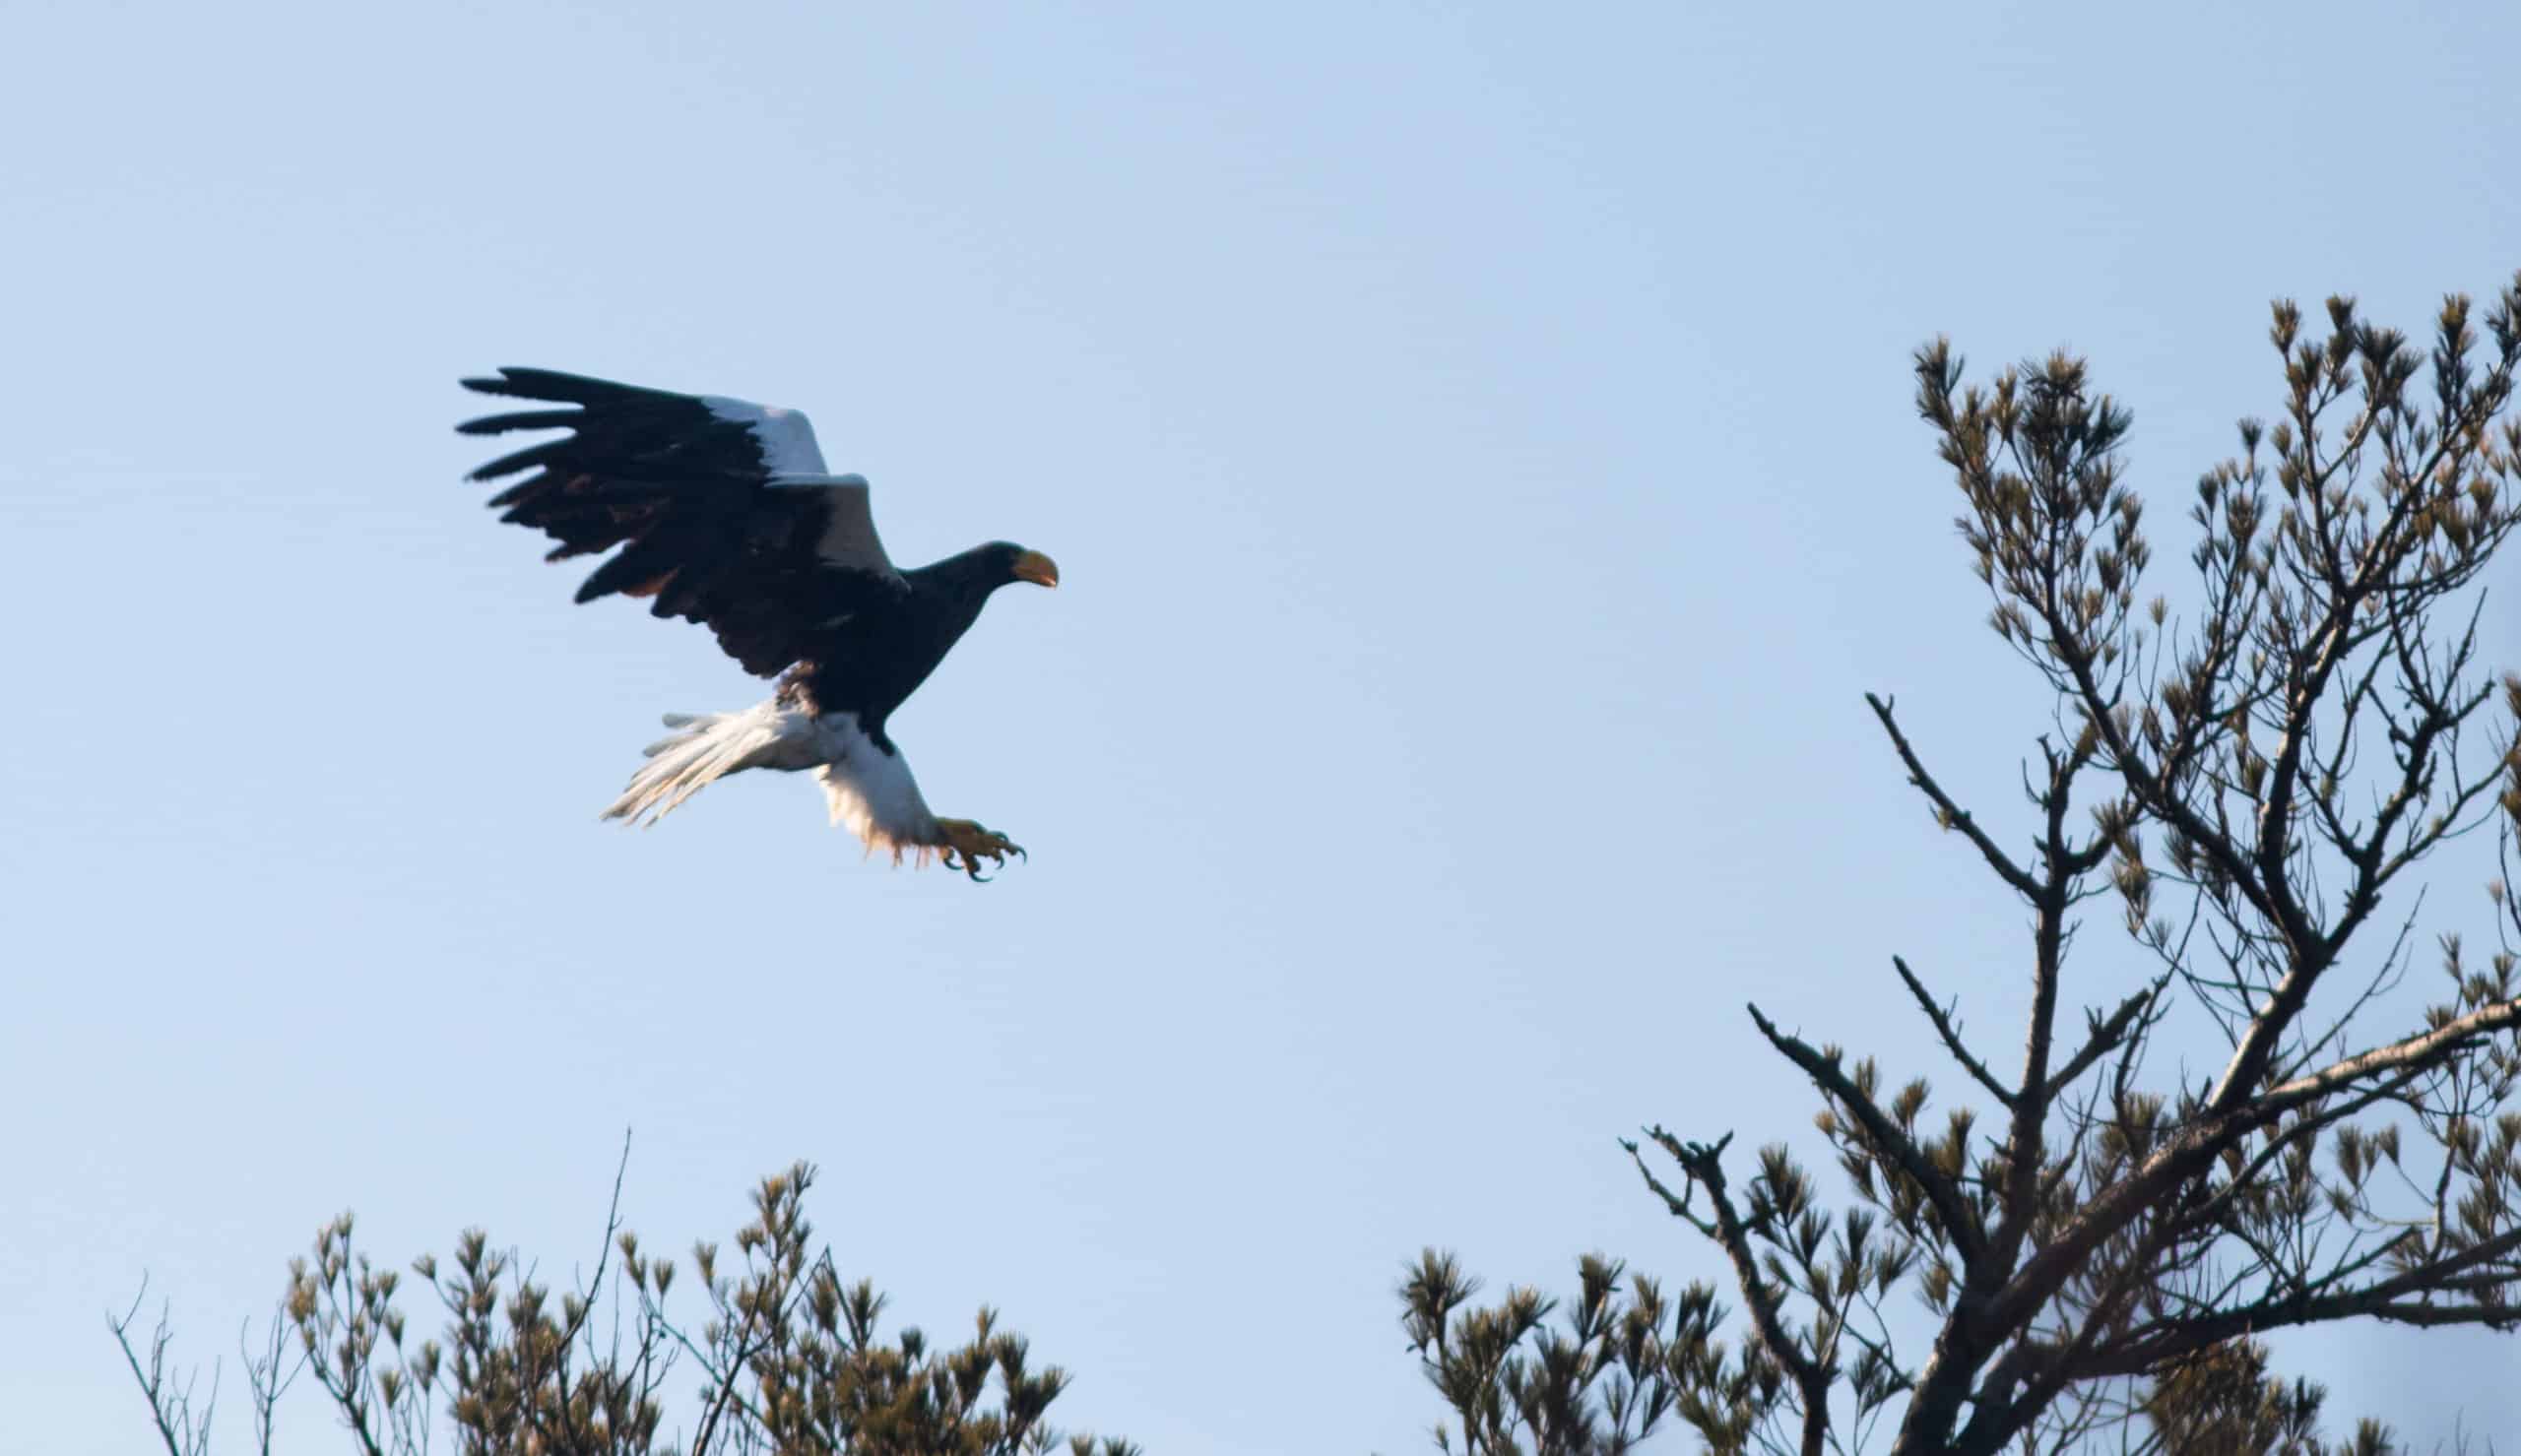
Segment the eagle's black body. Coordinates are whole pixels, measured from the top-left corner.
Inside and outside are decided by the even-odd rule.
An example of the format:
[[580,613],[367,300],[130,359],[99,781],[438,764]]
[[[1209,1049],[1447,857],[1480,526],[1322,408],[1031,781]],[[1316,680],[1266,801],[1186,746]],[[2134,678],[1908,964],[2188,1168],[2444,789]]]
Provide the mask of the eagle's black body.
[[590,575],[576,596],[582,602],[614,593],[653,598],[653,614],[704,623],[749,673],[780,676],[780,699],[821,714],[847,712],[889,754],[885,720],[936,668],[999,587],[1020,580],[1057,581],[1048,558],[997,541],[908,572],[892,567],[875,536],[862,477],[826,475],[804,416],[735,401],[667,392],[545,370],[510,368],[465,384],[474,391],[567,406],[489,416],[458,426],[471,435],[564,428],[568,435],[506,455],[472,474],[485,481],[532,472],[491,499],[506,521],[539,529],[559,541],[549,560],[619,549]]
[[844,625],[824,633],[780,679],[781,697],[817,713],[846,712],[855,714],[863,730],[888,751],[892,748],[884,729],[889,715],[927,679],[955,644],[977,620],[992,592],[1017,580],[1012,568],[1022,548],[999,541],[900,574],[910,590],[899,598],[859,613]]

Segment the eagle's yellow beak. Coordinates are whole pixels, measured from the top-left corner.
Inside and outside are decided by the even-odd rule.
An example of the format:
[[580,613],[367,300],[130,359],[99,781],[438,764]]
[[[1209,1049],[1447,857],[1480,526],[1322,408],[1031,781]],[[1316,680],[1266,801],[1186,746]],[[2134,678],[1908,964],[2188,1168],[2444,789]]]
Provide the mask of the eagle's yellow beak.
[[1016,579],[1055,589],[1059,584],[1059,573],[1056,563],[1048,556],[1036,551],[1027,550],[1019,554],[1011,568]]

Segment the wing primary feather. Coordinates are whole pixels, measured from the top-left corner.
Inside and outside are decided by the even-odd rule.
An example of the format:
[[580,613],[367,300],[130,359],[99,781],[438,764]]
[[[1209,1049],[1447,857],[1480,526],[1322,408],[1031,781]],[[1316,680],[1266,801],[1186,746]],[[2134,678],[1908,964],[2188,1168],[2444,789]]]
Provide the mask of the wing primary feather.
[[494,460],[473,471],[467,477],[471,481],[485,482],[565,458],[576,448],[575,441],[564,439],[531,446]]
[[602,402],[690,398],[670,392],[566,372],[520,366],[503,366],[496,377],[477,377],[461,380],[462,386],[474,392],[497,396],[588,405]]
[[[547,469],[504,488],[485,502],[486,508],[497,509],[522,506],[559,483],[564,477]],[[524,521],[523,515],[513,513],[502,517],[503,521],[516,523]]]
[[460,423],[456,428],[460,434],[479,436],[525,430],[573,427],[586,418],[583,409],[513,412],[480,417]]
[[687,543],[667,537],[649,536],[636,540],[598,567],[579,588],[574,600],[581,604],[601,597],[659,577],[676,565],[680,552],[688,549]]

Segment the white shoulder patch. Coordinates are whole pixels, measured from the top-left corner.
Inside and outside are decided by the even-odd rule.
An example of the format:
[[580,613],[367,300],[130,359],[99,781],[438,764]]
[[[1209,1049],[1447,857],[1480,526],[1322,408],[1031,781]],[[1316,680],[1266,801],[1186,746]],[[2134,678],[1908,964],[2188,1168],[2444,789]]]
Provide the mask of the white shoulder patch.
[[745,424],[760,443],[767,469],[775,475],[823,475],[827,469],[807,415],[801,411],[720,396],[702,396],[702,404],[721,418]]
[[782,472],[774,475],[766,483],[773,487],[832,487],[865,491],[870,488],[870,482],[863,475],[852,473],[836,475],[789,472]]

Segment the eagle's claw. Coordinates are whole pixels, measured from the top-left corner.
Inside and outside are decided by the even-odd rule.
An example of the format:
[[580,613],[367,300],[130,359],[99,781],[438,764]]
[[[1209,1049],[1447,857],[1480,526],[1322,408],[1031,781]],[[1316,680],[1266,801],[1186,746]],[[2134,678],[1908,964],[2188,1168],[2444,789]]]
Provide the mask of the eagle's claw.
[[970,820],[939,819],[938,826],[944,842],[940,848],[940,858],[947,867],[964,871],[974,882],[986,882],[990,877],[982,873],[981,859],[989,860],[992,868],[1002,868],[1006,855],[1011,854],[1020,858],[1027,858],[1025,851],[1005,836]]

